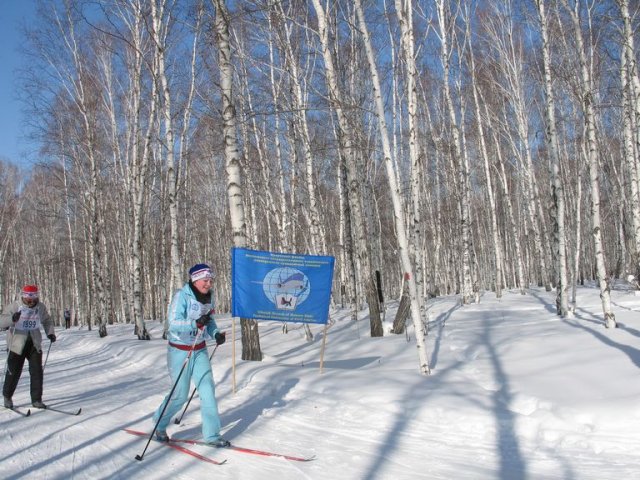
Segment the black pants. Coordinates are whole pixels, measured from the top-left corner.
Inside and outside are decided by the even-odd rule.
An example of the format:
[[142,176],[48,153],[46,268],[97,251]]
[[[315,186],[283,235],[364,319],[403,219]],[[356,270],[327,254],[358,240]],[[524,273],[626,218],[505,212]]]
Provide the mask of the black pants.
[[5,380],[3,387],[3,396],[10,398],[12,397],[17,387],[22,371],[24,365],[25,359],[29,361],[30,385],[31,402],[42,401],[43,383],[42,353],[37,351],[29,335],[24,348],[22,354],[16,354],[15,352],[9,351],[6,368]]

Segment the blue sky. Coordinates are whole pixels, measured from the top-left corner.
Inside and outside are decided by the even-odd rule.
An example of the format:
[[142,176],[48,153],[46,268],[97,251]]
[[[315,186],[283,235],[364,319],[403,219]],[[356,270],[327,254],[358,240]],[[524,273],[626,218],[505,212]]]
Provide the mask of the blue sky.
[[0,0],[0,158],[19,164],[25,164],[32,163],[25,156],[30,149],[24,138],[23,116],[21,112],[21,106],[17,99],[18,84],[15,70],[21,66],[23,61],[17,50],[21,41],[20,26],[35,14],[35,0]]

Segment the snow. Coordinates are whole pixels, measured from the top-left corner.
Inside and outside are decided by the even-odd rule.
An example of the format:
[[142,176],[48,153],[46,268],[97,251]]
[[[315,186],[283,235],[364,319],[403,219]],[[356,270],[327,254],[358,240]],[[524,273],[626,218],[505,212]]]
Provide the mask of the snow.
[[[100,340],[96,331],[57,329],[58,341],[52,346],[45,370],[45,403],[69,411],[82,407],[79,417],[33,409],[29,419],[0,408],[0,478],[79,479],[200,479],[204,478],[261,480],[316,479],[576,479],[636,478],[640,458],[640,297],[620,283],[611,294],[619,329],[604,329],[598,288],[579,287],[575,318],[562,319],[554,314],[555,293],[533,288],[527,295],[506,291],[502,299],[487,291],[476,305],[460,306],[454,296],[429,300],[430,333],[427,338],[432,375],[420,376],[413,335],[389,335],[371,339],[365,313],[354,323],[348,310],[332,310],[322,374],[319,369],[323,326],[313,325],[314,341],[307,344],[301,324],[290,324],[286,335],[278,323],[259,323],[264,362],[242,362],[237,341],[236,388],[233,392],[232,341],[218,348],[212,361],[224,436],[237,445],[299,456],[316,456],[315,460],[304,463],[195,446],[188,447],[212,458],[228,460],[221,467],[206,463],[152,441],[141,462],[135,460],[148,440],[125,433],[124,428],[152,431],[151,415],[171,387],[165,364],[166,342],[162,340],[160,322],[149,322],[152,341],[137,341],[131,325],[109,325],[109,336]],[[178,438],[201,438],[197,394],[179,426],[171,423],[169,434]],[[24,408],[30,403],[27,365],[13,400]],[[231,318],[219,315],[217,322],[231,335]],[[398,304],[388,305],[386,318],[391,324]],[[0,334],[0,351],[6,351],[5,334]]]

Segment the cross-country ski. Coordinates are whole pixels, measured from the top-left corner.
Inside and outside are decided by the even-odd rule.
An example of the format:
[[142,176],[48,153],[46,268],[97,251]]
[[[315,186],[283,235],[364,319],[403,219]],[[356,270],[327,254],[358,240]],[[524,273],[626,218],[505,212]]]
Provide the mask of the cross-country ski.
[[[251,454],[260,456],[275,457],[283,458],[288,460],[305,462],[310,461],[315,459],[315,456],[309,457],[302,457],[279,453],[254,449],[238,446],[231,444],[230,446],[224,447],[224,449],[238,452]],[[206,446],[211,448],[212,446],[202,441],[197,440],[172,437],[170,441],[174,443],[181,443]]]
[[[37,408],[34,410],[35,412],[42,411],[48,411],[67,415],[76,416],[80,415],[82,411],[82,408],[78,408],[77,410],[66,410],[48,405],[44,408]],[[13,406],[15,407],[9,408],[3,407],[7,410],[11,410],[21,415],[26,416],[31,416],[31,409],[24,410],[17,406]]]
[[[201,440],[171,437],[168,442],[172,444],[183,444],[198,445],[213,448],[228,450],[262,456],[283,458],[288,460],[304,462],[310,461],[315,459],[315,456],[309,457],[302,457],[279,453],[243,447],[232,444],[225,447],[215,447]],[[145,435],[143,432],[127,429],[125,430],[129,433],[139,435]]]
[[42,410],[44,410],[67,415],[76,416],[80,415],[82,411],[82,408],[78,408],[77,410],[68,410],[62,409],[48,405],[47,405],[45,409]]
[[21,416],[25,417],[29,417],[31,415],[31,411],[32,410],[28,409],[25,411],[15,406],[10,408],[4,407],[2,408],[5,410],[9,410]]
[[[207,457],[185,447],[177,444],[174,442],[169,442],[159,441],[156,439],[152,439],[156,444],[160,444],[179,452],[186,454],[205,462],[210,464],[221,465],[225,463],[227,459],[221,460],[217,460]],[[149,437],[149,434],[144,432],[139,431],[125,428],[124,431],[129,434],[141,437]]]

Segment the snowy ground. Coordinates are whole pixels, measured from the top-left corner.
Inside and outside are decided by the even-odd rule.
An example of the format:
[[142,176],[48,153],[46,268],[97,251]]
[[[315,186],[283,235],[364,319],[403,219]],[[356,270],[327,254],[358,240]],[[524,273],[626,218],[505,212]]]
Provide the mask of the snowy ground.
[[[223,466],[211,465],[152,441],[141,462],[133,458],[142,452],[147,439],[128,435],[122,428],[152,431],[151,414],[171,387],[165,367],[165,349],[159,323],[150,323],[153,341],[137,341],[128,325],[109,326],[109,336],[101,340],[95,331],[60,329],[45,369],[45,402],[64,410],[83,409],[79,417],[37,410],[27,419],[0,408],[0,479],[200,479],[204,478],[262,480],[335,479],[585,479],[636,478],[640,461],[640,297],[622,288],[612,292],[618,329],[603,328],[598,289],[580,288],[576,319],[560,319],[553,312],[554,294],[535,289],[525,296],[507,292],[501,300],[486,292],[478,305],[460,307],[453,296],[430,300],[431,331],[427,339],[432,376],[419,376],[415,342],[400,334],[370,339],[367,319],[354,323],[346,311],[332,311],[333,324],[328,332],[323,374],[319,371],[322,327],[312,326],[316,339],[308,345],[300,325],[291,325],[287,335],[277,323],[260,323],[262,348],[267,358],[262,362],[236,362],[236,392],[233,394],[232,342],[219,347],[212,361],[225,436],[237,445],[303,456],[316,455],[316,460],[304,463],[200,447],[188,447],[212,458],[228,460]],[[179,426],[172,424],[168,432],[175,437],[201,438],[197,395]],[[27,368],[13,400],[20,406],[29,406]],[[221,316],[217,323],[231,334],[231,318]],[[0,334],[1,362],[5,363],[5,334]],[[387,318],[392,322],[395,306],[389,307]]]

